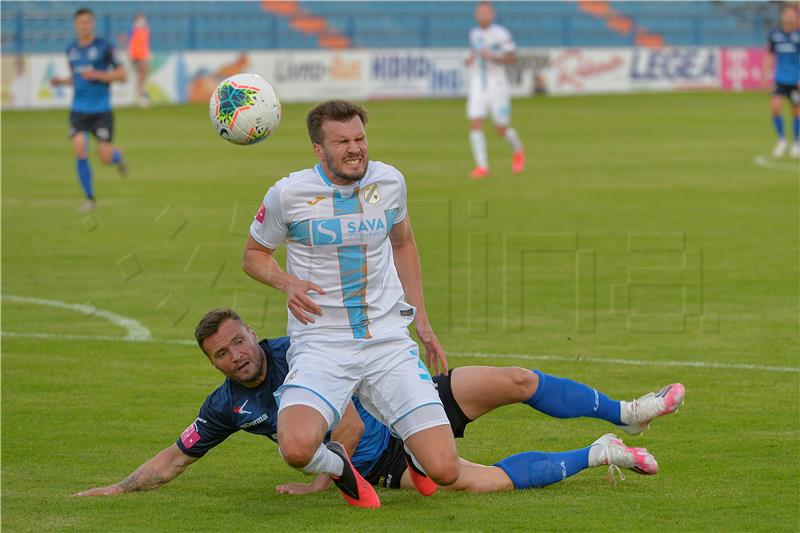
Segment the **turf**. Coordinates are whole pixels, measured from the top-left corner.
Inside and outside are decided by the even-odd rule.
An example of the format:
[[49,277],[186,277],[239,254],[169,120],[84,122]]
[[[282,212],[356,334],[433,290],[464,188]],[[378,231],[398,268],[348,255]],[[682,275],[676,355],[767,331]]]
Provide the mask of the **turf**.
[[[755,166],[753,156],[768,153],[772,141],[763,94],[684,94],[521,99],[514,102],[514,120],[527,148],[529,166],[523,175],[511,175],[508,147],[490,134],[491,178],[472,183],[463,101],[370,102],[370,156],[401,168],[408,180],[411,215],[421,250],[429,315],[454,364],[531,365],[587,382],[614,396],[628,399],[676,380],[687,385],[686,407],[628,443],[649,447],[662,468],[655,477],[630,476],[613,486],[597,468],[545,489],[486,495],[441,493],[425,500],[413,493],[382,491],[383,509],[371,513],[348,508],[334,491],[305,497],[275,495],[275,484],[304,477],[282,464],[271,441],[238,433],[162,490],[103,499],[77,499],[69,495],[88,487],[116,482],[174,439],[193,420],[200,402],[221,380],[194,346],[167,343],[66,339],[64,335],[121,337],[125,331],[100,317],[5,299],[2,304],[2,527],[6,531],[234,530],[520,530],[797,530],[800,526],[800,422],[798,340],[798,169],[785,159],[780,170]],[[286,328],[282,295],[247,278],[238,267],[248,224],[271,182],[314,161],[302,125],[307,105],[287,105],[277,135],[255,147],[236,147],[214,137],[204,106],[119,110],[116,137],[130,161],[132,175],[124,180],[93,158],[99,209],[92,215],[77,214],[80,199],[64,111],[2,112],[2,293],[95,306],[143,322],[159,340],[189,339],[198,316],[211,307],[233,304],[262,336],[279,336]],[[548,451],[581,447],[614,428],[595,420],[555,420],[513,405],[472,424],[458,447],[466,459],[489,463],[525,449]],[[8,334],[50,333],[51,338],[12,337]],[[651,364],[607,364],[610,358]],[[525,357],[550,354],[563,358],[546,360]]]

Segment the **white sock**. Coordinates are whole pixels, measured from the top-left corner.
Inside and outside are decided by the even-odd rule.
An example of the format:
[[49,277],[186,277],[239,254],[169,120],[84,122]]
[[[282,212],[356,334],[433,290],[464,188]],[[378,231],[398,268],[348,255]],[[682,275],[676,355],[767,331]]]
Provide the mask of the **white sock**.
[[329,450],[326,446],[321,444],[308,464],[300,470],[308,474],[318,474],[322,473],[337,476],[341,476],[344,468],[344,463],[340,456]]
[[488,168],[488,160],[485,136],[483,130],[470,130],[470,142],[474,160],[477,167]]
[[597,444],[591,446],[589,450],[588,461],[588,467],[595,467],[604,464],[601,462],[603,450],[603,446]]
[[504,137],[507,142],[512,149],[514,153],[524,150],[520,139],[515,129],[515,128],[509,126],[506,130]]
[[620,420],[622,424],[626,425],[631,423],[630,416],[630,402],[620,401]]

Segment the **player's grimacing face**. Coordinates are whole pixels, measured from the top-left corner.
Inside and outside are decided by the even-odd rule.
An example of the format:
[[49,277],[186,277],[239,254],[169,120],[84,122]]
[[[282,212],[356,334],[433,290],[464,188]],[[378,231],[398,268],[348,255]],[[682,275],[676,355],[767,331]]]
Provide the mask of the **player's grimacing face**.
[[74,20],[74,26],[77,37],[82,40],[91,37],[94,33],[95,22],[93,16],[87,12],[78,16]]
[[366,173],[368,162],[368,147],[364,125],[360,117],[356,116],[345,122],[329,121],[324,122],[321,127],[323,138],[322,144],[313,144],[315,153],[325,168],[326,173],[330,178],[334,177],[345,183],[362,179]]
[[486,28],[493,22],[494,18],[494,10],[490,5],[486,4],[479,4],[476,9],[475,16],[476,20],[481,28]]
[[243,323],[237,320],[228,319],[221,323],[216,333],[207,338],[203,342],[203,348],[213,366],[226,376],[246,386],[255,386],[261,383],[266,374],[266,357],[259,345],[254,331]]

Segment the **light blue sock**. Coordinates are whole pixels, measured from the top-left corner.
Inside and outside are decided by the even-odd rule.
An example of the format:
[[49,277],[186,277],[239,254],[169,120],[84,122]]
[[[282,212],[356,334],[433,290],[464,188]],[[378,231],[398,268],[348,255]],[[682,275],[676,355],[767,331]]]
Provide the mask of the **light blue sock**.
[[81,186],[87,198],[92,199],[94,198],[93,192],[92,173],[88,160],[84,158],[77,158],[76,164],[77,172]]
[[793,120],[792,124],[793,138],[795,143],[800,142],[800,117],[794,117]]
[[590,447],[564,452],[538,452],[534,451],[521,453],[505,458],[494,465],[504,471],[509,477],[514,485],[515,489],[521,490],[536,487],[542,487],[556,483],[583,470],[588,468]]
[[120,151],[115,149],[112,154],[112,157],[111,164],[117,164],[122,160],[122,156],[120,152],[118,152]]
[[777,134],[780,139],[784,139],[784,122],[782,116],[773,116],[773,122],[774,128]]
[[539,411],[548,415],[559,418],[572,418],[584,416],[588,417],[599,418],[618,425],[622,423],[620,417],[620,402],[612,399],[600,392],[581,383],[568,379],[545,374],[537,370],[532,370],[539,376],[539,383],[536,391],[533,396],[524,402]]

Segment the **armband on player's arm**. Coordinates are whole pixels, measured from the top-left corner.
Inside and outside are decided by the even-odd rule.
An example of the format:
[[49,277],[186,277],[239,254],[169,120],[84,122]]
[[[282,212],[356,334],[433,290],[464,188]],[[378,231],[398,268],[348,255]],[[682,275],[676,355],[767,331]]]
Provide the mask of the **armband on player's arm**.
[[108,496],[128,492],[152,490],[159,487],[172,480],[185,471],[188,466],[198,460],[200,457],[192,457],[183,453],[176,444],[172,444],[143,464],[125,479],[113,485],[105,487],[98,487],[77,493],[76,496]]

